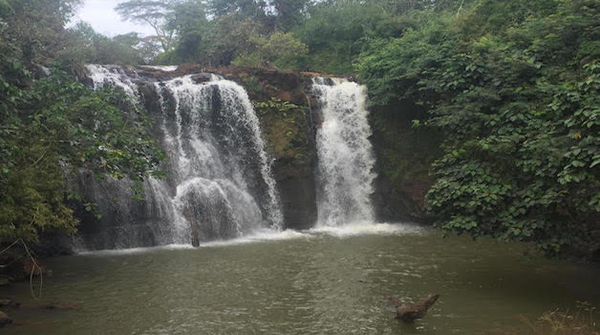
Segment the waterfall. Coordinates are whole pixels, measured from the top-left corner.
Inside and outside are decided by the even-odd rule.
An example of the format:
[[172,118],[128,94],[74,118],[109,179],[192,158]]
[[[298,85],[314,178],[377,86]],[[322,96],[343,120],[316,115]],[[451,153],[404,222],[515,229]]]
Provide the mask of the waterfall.
[[[168,172],[165,180],[149,179],[144,183],[144,199],[140,221],[141,229],[150,230],[154,241],[131,241],[131,235],[119,243],[93,247],[132,247],[162,244],[180,243],[187,244],[193,240],[206,241],[239,237],[260,229],[268,228],[281,230],[283,217],[280,207],[276,184],[271,171],[273,161],[267,154],[256,113],[245,90],[237,84],[214,75],[202,75],[200,81],[194,74],[165,81],[155,81],[147,85],[157,97],[158,112],[151,113],[156,119],[155,136],[167,153],[168,159],[162,169]],[[141,81],[148,80],[117,66],[88,65],[88,70],[94,87],[109,85],[122,89],[136,100],[145,100],[139,86]],[[128,223],[124,222],[112,239],[123,240]],[[128,194],[118,194],[124,198]]]
[[318,226],[336,226],[361,222],[374,222],[374,212],[371,200],[371,195],[374,191],[372,183],[376,176],[373,171],[375,160],[371,144],[368,138],[371,134],[366,107],[367,96],[365,87],[343,79],[321,78],[314,78],[313,89],[315,95],[321,103],[322,123],[317,131],[318,169]]
[[133,82],[140,78],[131,78],[120,66],[110,65],[99,65],[91,64],[86,66],[89,77],[93,82],[95,88],[108,85],[122,89],[127,95],[138,99],[137,85]]

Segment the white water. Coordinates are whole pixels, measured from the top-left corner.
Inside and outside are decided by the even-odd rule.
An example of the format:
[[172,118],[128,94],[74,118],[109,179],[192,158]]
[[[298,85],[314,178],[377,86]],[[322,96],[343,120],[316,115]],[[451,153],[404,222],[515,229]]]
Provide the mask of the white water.
[[374,191],[372,183],[376,176],[373,171],[375,160],[369,138],[371,131],[368,121],[368,112],[366,108],[367,95],[365,87],[343,79],[331,79],[315,78],[313,86],[315,94],[319,99],[322,106],[322,118],[323,122],[317,132],[317,146],[319,163],[318,168],[318,227],[327,227],[361,223],[374,223],[374,214],[370,196]]
[[172,72],[177,70],[178,66],[167,66],[163,65],[159,66],[145,65],[139,66],[146,69],[159,70],[165,72]]
[[[287,230],[283,231],[276,231],[269,229],[258,230],[244,236],[227,240],[218,240],[202,243],[201,248],[232,247],[239,245],[303,239],[315,239],[325,236],[330,236],[341,239],[362,236],[394,236],[417,235],[427,234],[430,231],[426,228],[410,224],[367,223],[363,224],[352,224],[343,226],[331,227],[323,227],[302,231]],[[156,247],[149,247],[125,249],[116,249],[78,252],[78,255],[91,255],[104,256],[125,255],[143,253],[166,250],[194,249],[190,244],[171,244]]]
[[[168,156],[168,161],[162,169],[169,172],[166,180],[149,179],[145,183],[145,222],[126,238],[115,237],[114,248],[129,248],[150,245],[187,245],[194,239],[216,246],[284,238],[280,233],[283,219],[275,181],[272,176],[272,159],[267,155],[257,116],[245,90],[235,83],[213,75],[209,81],[197,84],[191,75],[151,84],[158,96],[159,112],[154,112],[160,134],[159,139]],[[320,101],[323,122],[317,132],[318,168],[318,222],[316,228],[308,232],[294,233],[293,237],[326,234],[342,237],[366,234],[398,234],[398,226],[374,224],[374,215],[370,197],[374,190],[372,184],[376,176],[373,170],[375,161],[369,138],[371,134],[366,106],[367,94],[363,86],[341,79],[315,78],[313,88],[314,94]],[[95,87],[110,85],[120,88],[138,101],[143,101],[137,85],[142,79],[132,70],[125,71],[119,66],[89,65],[88,70]],[[146,238],[148,234],[143,226],[149,227],[153,241],[134,241]],[[119,212],[127,211],[129,203],[122,203]],[[117,228],[117,235],[127,229]],[[284,232],[285,238],[292,238],[288,232]],[[105,233],[110,238],[112,233]]]
[[[260,129],[259,121],[248,96],[244,89],[235,83],[215,76],[207,83],[195,84],[190,75],[167,82],[165,87],[172,95],[175,101],[177,132],[167,134],[168,142],[175,143],[177,147],[171,148],[176,154],[178,181],[176,203],[180,209],[187,205],[186,197],[191,191],[215,205],[215,199],[222,199],[235,222],[238,236],[257,227],[256,223],[262,221],[260,217],[263,212],[274,229],[281,229],[283,216],[279,204],[276,185],[271,172],[272,162],[266,152]],[[262,181],[265,185],[264,205],[261,211],[250,191],[253,185],[247,185],[254,178]],[[243,160],[256,160],[257,158],[259,175],[247,175],[252,168]]]
[[137,78],[132,78],[119,66],[89,64],[91,65],[86,65],[90,79],[92,79],[95,88],[101,87],[105,85],[111,85],[120,88],[128,95],[135,98],[139,97],[137,86],[134,82]]
[[[247,94],[241,86],[213,75],[209,81],[197,85],[189,75],[163,82],[154,82],[154,88],[158,95],[161,115],[157,119],[161,134],[163,147],[167,153],[168,161],[163,168],[170,173],[166,180],[149,179],[145,183],[145,210],[151,226],[156,244],[188,244],[194,238],[203,241],[237,238],[265,229],[281,230],[282,216],[275,183],[271,171],[272,161],[267,154],[260,130],[259,121]],[[134,74],[126,73],[116,66],[89,65],[88,70],[95,87],[110,85],[123,89],[130,96],[140,99],[136,82],[139,78]],[[125,247],[144,245],[143,240],[138,242]]]

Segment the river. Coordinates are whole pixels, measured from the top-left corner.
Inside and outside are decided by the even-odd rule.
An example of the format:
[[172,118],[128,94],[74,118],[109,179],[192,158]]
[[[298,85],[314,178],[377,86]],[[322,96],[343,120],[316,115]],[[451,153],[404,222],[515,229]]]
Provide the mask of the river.
[[[437,230],[404,224],[394,225],[379,224],[326,228],[303,232],[264,233],[226,242],[213,242],[196,249],[184,246],[104,251],[57,258],[45,262],[54,275],[43,279],[43,302],[59,301],[80,307],[73,310],[43,310],[31,308],[9,311],[16,323],[2,330],[4,334],[56,335],[81,334],[365,334],[486,334],[495,329],[523,325],[520,315],[534,321],[542,312],[556,308],[574,308],[577,301],[589,301],[597,306],[600,301],[599,270],[524,254],[525,246],[487,240],[475,241],[465,237],[442,238]],[[425,318],[407,326],[394,318],[394,308],[388,297],[394,295],[410,301],[422,298],[431,293],[439,293],[441,297]],[[31,299],[28,283],[20,283],[10,289],[22,303],[31,306],[41,303]]]

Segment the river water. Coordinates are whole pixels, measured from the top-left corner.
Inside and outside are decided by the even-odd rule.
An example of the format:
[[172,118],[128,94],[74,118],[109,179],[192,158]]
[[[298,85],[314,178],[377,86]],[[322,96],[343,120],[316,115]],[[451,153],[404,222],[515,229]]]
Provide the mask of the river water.
[[[43,302],[59,301],[81,307],[74,310],[45,310],[29,307],[7,312],[15,319],[15,324],[3,329],[3,334],[59,335],[80,334],[477,334],[486,334],[497,328],[520,326],[519,315],[533,320],[546,310],[557,308],[573,308],[577,301],[588,301],[598,306],[600,301],[600,271],[567,263],[545,260],[535,256],[524,256],[524,246],[490,241],[475,241],[461,237],[442,238],[436,230],[410,225],[387,225],[382,224],[319,229],[307,232],[264,233],[229,242],[216,242],[194,249],[184,246],[99,252],[52,259],[45,264],[54,271],[52,277],[44,277]],[[394,308],[387,297],[394,295],[410,300],[419,299],[431,293],[442,295],[426,317],[412,325],[405,325],[394,319]],[[41,303],[31,299],[28,284],[16,284],[17,299],[29,306]]]

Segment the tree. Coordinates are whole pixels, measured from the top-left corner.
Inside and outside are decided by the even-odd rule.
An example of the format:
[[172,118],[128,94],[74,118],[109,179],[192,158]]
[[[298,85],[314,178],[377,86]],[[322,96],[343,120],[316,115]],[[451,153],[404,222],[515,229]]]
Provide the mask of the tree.
[[209,65],[214,66],[224,66],[228,65],[237,57],[247,53],[253,47],[252,36],[259,36],[260,27],[250,19],[245,19],[240,21],[234,16],[225,16],[215,20],[206,40],[200,47],[202,57],[205,58]]
[[310,0],[272,0],[270,3],[271,7],[275,9],[276,21],[276,25],[279,30],[286,32],[290,30],[293,26],[301,23],[303,19],[303,15],[306,8]]
[[122,18],[133,22],[149,24],[155,31],[157,40],[159,41],[164,52],[171,51],[174,47],[176,32],[176,27],[174,23],[174,15],[175,7],[179,2],[176,0],[154,1],[144,0],[131,0],[121,3],[119,3],[115,9]]
[[211,13],[217,17],[235,15],[242,19],[250,18],[258,21],[262,21],[266,15],[266,9],[268,5],[267,1],[263,0],[211,0],[209,3],[209,8],[211,9]]
[[195,1],[188,1],[178,4],[175,8],[175,25],[177,29],[179,37],[176,48],[177,57],[182,61],[200,61],[200,49],[203,44],[207,42],[211,27],[206,15],[207,9],[204,1],[197,0]]
[[[42,63],[45,58],[53,58],[56,53],[62,49],[62,44],[68,36],[63,28],[72,16],[74,8],[79,4],[79,0],[2,0],[0,7],[0,30],[2,42],[0,46],[3,50],[1,54],[3,70],[11,71],[6,68],[16,61],[23,65],[29,66],[34,63]],[[14,78],[21,78],[15,74]]]
[[238,56],[233,62],[234,65],[252,66],[257,67],[274,66],[278,68],[295,68],[297,57],[304,55],[308,52],[307,46],[294,37],[291,33],[286,33],[276,32],[267,37],[253,37],[250,40],[254,45],[249,53],[244,55]]
[[143,41],[136,32],[117,36],[110,38],[104,35],[97,33],[88,23],[80,22],[68,30],[69,38],[65,40],[63,49],[57,53],[57,57],[62,61],[69,64],[91,63],[102,64],[140,64],[152,59],[154,55],[145,55],[140,47]]
[[13,112],[19,119],[2,138],[11,150],[12,163],[6,171],[0,203],[0,242],[21,238],[27,241],[37,241],[39,231],[51,229],[72,233],[77,222],[64,202],[67,192],[64,173],[76,173],[81,167],[93,172],[99,178],[109,177],[120,179],[125,177],[140,181],[159,164],[163,156],[148,131],[151,122],[141,109],[130,103],[130,113],[124,113],[119,106],[127,102],[115,92],[108,90],[93,91],[76,82],[65,73],[57,69],[50,76],[34,82],[31,88],[21,92]]
[[600,206],[600,150],[600,107],[598,79],[597,14],[600,8],[596,2],[585,0],[555,1],[515,1],[481,0],[458,16],[454,12],[424,13],[420,25],[399,38],[373,40],[358,62],[361,77],[369,86],[374,102],[383,105],[407,99],[426,108],[430,116],[424,123],[444,133],[443,155],[432,167],[435,183],[427,195],[427,205],[430,212],[438,217],[437,225],[445,230],[477,236],[491,236],[504,240],[535,241],[540,249],[550,255],[572,252],[578,255],[600,247],[592,234],[598,229]]
[[292,28],[292,32],[299,40],[307,45],[310,52],[305,62],[308,69],[330,73],[353,73],[352,63],[361,51],[369,36],[374,35],[383,38],[397,35],[401,32],[402,28],[391,15],[376,4],[371,2],[351,1],[327,1],[308,7],[308,18],[303,24]]
[[[64,24],[69,18],[75,2],[64,0],[44,1],[28,0],[0,1],[0,92],[0,243],[6,243],[19,238],[31,242],[38,241],[40,232],[74,232],[77,222],[72,211],[64,204],[67,198],[74,196],[66,187],[65,176],[81,168],[93,171],[97,177],[128,178],[139,181],[153,172],[164,156],[148,132],[150,121],[139,107],[118,93],[107,90],[92,91],[56,67],[43,79],[35,79],[34,72],[39,72],[39,66],[66,62],[61,51],[72,46],[73,34],[64,29]],[[83,40],[94,44],[94,31],[82,25],[80,31]],[[84,44],[79,47],[86,50],[92,46]],[[86,207],[93,211],[93,205],[88,203]],[[83,55],[94,55],[85,50]],[[127,107],[125,113],[119,106]]]

